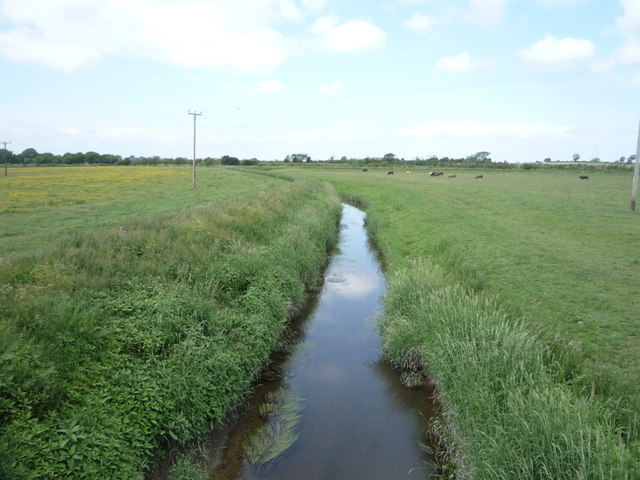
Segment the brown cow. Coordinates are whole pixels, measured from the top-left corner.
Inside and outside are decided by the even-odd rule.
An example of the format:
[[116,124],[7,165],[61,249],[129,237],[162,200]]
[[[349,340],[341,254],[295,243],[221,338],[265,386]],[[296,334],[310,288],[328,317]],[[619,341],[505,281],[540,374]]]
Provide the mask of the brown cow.
[[476,176],[475,175],[475,179],[483,179],[483,175],[481,174]]
[[393,175],[394,173],[394,171],[389,171],[388,170],[387,175]]
[[368,172],[368,168],[364,168],[363,170],[362,168],[362,172]]

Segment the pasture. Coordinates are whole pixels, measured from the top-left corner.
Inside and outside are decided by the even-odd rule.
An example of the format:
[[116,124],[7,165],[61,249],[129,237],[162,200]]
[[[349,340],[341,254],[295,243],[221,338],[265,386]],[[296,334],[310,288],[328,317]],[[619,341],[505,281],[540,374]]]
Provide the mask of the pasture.
[[15,194],[2,216],[3,229],[15,228],[4,238],[0,277],[4,295],[0,299],[0,478],[23,479],[80,478],[140,479],[150,465],[176,447],[203,439],[240,403],[268,360],[290,316],[304,305],[307,290],[315,286],[335,239],[341,203],[332,188],[226,169],[201,169],[199,188],[192,190],[190,169],[103,168],[82,167],[53,169],[15,169],[0,184],[3,194]]
[[[47,479],[69,470],[88,478],[101,468],[118,469],[124,478],[135,478],[166,447],[198,437],[243,395],[273,346],[287,313],[301,305],[335,236],[337,193],[358,198],[367,207],[369,228],[385,259],[389,284],[381,325],[387,357],[396,365],[430,371],[441,392],[445,423],[432,427],[458,449],[447,459],[469,478],[513,478],[512,465],[521,478],[631,478],[640,471],[638,432],[640,351],[637,284],[640,277],[640,215],[628,212],[631,174],[590,172],[588,182],[576,171],[448,171],[432,177],[426,168],[358,169],[316,164],[294,167],[201,168],[197,190],[192,189],[188,167],[89,167],[15,168],[0,183],[0,281],[6,294],[0,303],[0,388],[0,474]],[[200,381],[215,371],[216,386]],[[113,440],[109,431],[129,430]],[[75,463],[70,449],[86,457]]]

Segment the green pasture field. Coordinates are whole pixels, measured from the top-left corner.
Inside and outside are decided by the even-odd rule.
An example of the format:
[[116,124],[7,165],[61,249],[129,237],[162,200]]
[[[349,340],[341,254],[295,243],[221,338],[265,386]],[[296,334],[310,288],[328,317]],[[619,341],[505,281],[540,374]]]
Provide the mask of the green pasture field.
[[80,229],[118,226],[136,218],[150,216],[158,213],[181,210],[203,203],[219,203],[255,190],[267,189],[282,182],[268,177],[257,178],[224,168],[216,169],[215,174],[209,168],[198,168],[197,173],[197,189],[192,189],[192,168],[183,166],[151,167],[107,167],[93,166],[61,167],[38,167],[10,168],[8,177],[0,177],[0,258],[9,254],[41,247],[51,240]]
[[[509,322],[522,329],[529,341],[515,343],[526,349],[558,352],[562,358],[550,383],[563,392],[565,380],[578,399],[594,397],[607,408],[600,421],[611,426],[594,429],[622,432],[635,454],[634,471],[638,472],[638,415],[640,411],[640,340],[637,335],[640,324],[640,214],[628,211],[632,175],[589,172],[589,180],[578,180],[578,172],[550,171],[449,171],[439,177],[430,177],[426,168],[411,168],[411,175],[405,174],[406,168],[387,176],[387,169],[331,168],[307,165],[286,171],[289,175],[331,183],[342,194],[356,196],[367,205],[371,230],[387,259],[390,281],[385,321],[393,335],[406,318],[388,319],[406,308],[405,316],[430,314],[422,312],[423,295],[430,295],[433,286],[424,286],[424,293],[411,288],[405,276],[418,285],[420,278],[444,277],[433,281],[439,285],[460,285],[466,292],[451,294],[496,300],[495,307],[470,308],[469,318],[482,317],[474,308],[508,312],[500,328],[510,331]],[[431,355],[469,355],[453,338],[447,350]],[[572,465],[559,463],[558,471],[565,471],[566,478],[584,478]],[[436,289],[433,301],[451,304],[450,294]],[[429,349],[424,345],[402,346],[396,360],[402,365],[407,348]],[[505,376],[535,376],[528,368]],[[503,428],[484,434],[497,437],[506,435]],[[412,329],[410,334],[404,334],[407,342],[421,335]],[[523,428],[515,437],[529,437],[532,431]],[[493,338],[494,345],[509,345],[506,339]],[[480,429],[480,418],[472,418],[472,429]],[[492,457],[499,463],[499,457],[510,458],[504,450]],[[451,389],[462,389],[463,375]],[[594,471],[589,478],[610,478]],[[399,295],[393,279],[398,274],[398,290],[409,294]],[[493,362],[492,370],[501,371],[498,363],[503,360]],[[556,380],[558,368],[562,371],[559,385]],[[582,458],[584,471],[591,465]],[[509,360],[526,365],[529,360]],[[530,478],[523,468],[520,478]],[[495,474],[485,478],[510,478]],[[443,332],[431,331],[426,338]],[[401,305],[415,301],[415,307]],[[481,172],[484,178],[474,179]],[[423,267],[426,260],[432,267]]]
[[329,251],[336,242],[341,201],[332,187],[223,168],[199,169],[197,190],[192,190],[190,170],[183,168],[80,167],[51,169],[12,169],[0,184],[4,197],[1,232],[10,231],[3,239],[0,281],[4,293],[0,298],[0,479],[143,479],[145,470],[170,451],[205,439],[241,402],[276,348],[287,348],[278,339],[290,317],[303,307],[308,290],[316,286]]

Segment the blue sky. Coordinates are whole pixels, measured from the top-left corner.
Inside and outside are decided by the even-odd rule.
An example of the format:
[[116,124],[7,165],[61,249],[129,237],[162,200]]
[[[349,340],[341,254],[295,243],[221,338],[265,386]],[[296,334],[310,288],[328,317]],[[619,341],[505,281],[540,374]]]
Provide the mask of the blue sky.
[[11,141],[10,149],[18,153],[27,148],[57,154],[92,151],[129,156],[192,157],[193,118],[187,111],[202,111],[197,120],[197,157],[232,155],[242,158],[281,159],[291,153],[307,153],[314,159],[377,156],[392,153],[405,158],[436,156],[464,157],[479,151],[489,151],[494,161],[570,160],[573,154],[610,161],[635,153],[640,115],[640,0],[92,0],[0,0],[0,141]]

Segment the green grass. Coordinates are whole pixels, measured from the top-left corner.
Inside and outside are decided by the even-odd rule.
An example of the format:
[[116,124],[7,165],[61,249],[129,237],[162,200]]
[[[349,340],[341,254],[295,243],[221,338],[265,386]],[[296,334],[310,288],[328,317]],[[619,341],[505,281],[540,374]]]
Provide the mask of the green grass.
[[[184,198],[174,198],[175,205],[192,206],[126,220],[113,213],[110,222],[123,228],[98,228],[86,218],[87,228],[54,238],[45,246],[15,254],[0,265],[0,282],[5,294],[0,300],[0,478],[33,479],[66,478],[106,478],[139,479],[151,462],[176,445],[188,444],[208,433],[244,397],[274,348],[289,317],[304,304],[307,289],[314,286],[335,238],[340,205],[334,190],[307,182],[258,177],[239,172],[211,168],[199,194],[186,189]],[[155,211],[143,205],[155,199],[135,196],[137,214]]]
[[[637,335],[638,320],[637,281],[640,276],[640,216],[629,212],[630,174],[589,173],[590,181],[579,181],[576,172],[548,171],[485,171],[483,180],[474,180],[477,171],[457,171],[457,178],[430,178],[424,169],[412,169],[414,174],[386,176],[386,169],[357,170],[307,167],[288,170],[288,174],[332,183],[340,193],[357,196],[368,205],[368,224],[386,258],[390,275],[414,275],[413,270],[426,259],[439,269],[442,285],[462,289],[461,298],[495,299],[492,313],[506,312],[499,328],[485,343],[471,344],[482,356],[479,369],[459,371],[452,385],[441,380],[455,365],[430,366],[438,356],[450,360],[468,354],[469,347],[459,331],[447,331],[441,348],[417,345],[409,335],[399,351],[412,352],[417,347],[440,388],[450,436],[460,472],[476,472],[476,478],[551,478],[564,468],[568,478],[600,478],[597,468],[590,477],[585,473],[599,454],[611,478],[632,478],[640,464],[638,437],[640,342]],[[506,380],[532,372],[528,364],[509,357],[512,349],[531,349],[554,359],[538,361],[543,371],[535,382],[542,389],[529,397]],[[484,378],[491,392],[494,377],[503,383],[497,397],[484,397],[475,414],[471,400],[475,392],[482,397],[477,381]],[[503,455],[513,465],[528,462],[529,467],[497,473],[481,468],[484,456],[498,464]],[[430,331],[421,338],[443,334],[441,325],[428,324],[419,309],[408,315],[409,321]],[[537,438],[545,463],[527,457],[521,438]],[[480,435],[486,445],[494,444],[494,457],[466,443],[472,435]],[[480,338],[482,327],[472,321],[477,316],[476,307],[469,309],[467,328]],[[501,344],[515,327],[521,341],[510,347],[490,348]],[[508,415],[490,410],[501,404],[499,397],[512,394]],[[409,289],[404,301],[421,305],[423,292]],[[385,317],[395,318],[397,303],[385,310]],[[546,422],[554,426],[548,436],[542,435]],[[524,427],[534,420],[525,415],[540,415],[534,426]],[[585,457],[581,460],[568,459],[576,451]],[[396,288],[391,281],[388,291],[392,297]],[[390,355],[400,365],[405,357]],[[590,444],[583,451],[580,442]],[[596,443],[602,450],[590,450]],[[531,408],[537,402],[542,409]]]
[[282,183],[281,179],[240,174],[237,170],[222,168],[198,168],[197,173],[197,189],[192,189],[191,167],[107,167],[82,166],[78,167],[33,167],[11,169],[9,177],[0,177],[0,257],[46,246],[51,240],[80,229],[105,228],[116,227],[141,217],[147,217],[164,212],[175,212],[206,203],[215,205],[255,191],[265,191]]

